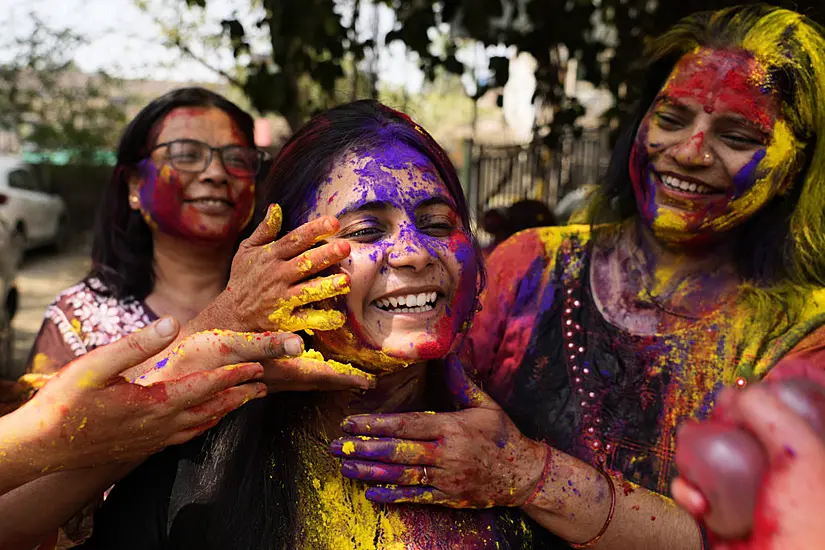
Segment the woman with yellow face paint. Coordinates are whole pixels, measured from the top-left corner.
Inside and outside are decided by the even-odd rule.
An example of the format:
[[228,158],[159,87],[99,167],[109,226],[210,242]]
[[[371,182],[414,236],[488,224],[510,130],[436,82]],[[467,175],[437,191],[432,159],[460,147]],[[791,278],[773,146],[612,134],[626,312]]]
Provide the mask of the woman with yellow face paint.
[[[825,40],[821,29],[799,13],[756,4],[694,15],[648,44],[648,82],[639,114],[618,144],[608,176],[591,213],[593,225],[528,230],[499,245],[488,261],[488,283],[462,355],[465,367],[517,425],[517,436],[505,421],[498,442],[532,461],[528,469],[517,461],[494,463],[482,453],[481,429],[492,422],[495,405],[481,393],[469,409],[448,416],[372,415],[349,418],[345,426],[352,437],[381,436],[368,445],[401,448],[422,440],[438,444],[441,460],[431,463],[430,489],[403,482],[366,492],[382,502],[414,502],[457,507],[515,505],[555,536],[557,547],[700,549],[704,533],[692,516],[666,497],[676,473],[675,431],[685,420],[708,418],[723,387],[745,388],[800,361],[825,363],[825,91]],[[484,467],[503,480],[528,471],[513,488],[519,494],[527,482],[529,498],[512,503],[494,490],[487,477],[462,475]],[[360,463],[369,459],[355,439],[345,439],[356,447],[346,458],[366,482],[376,479]],[[742,534],[746,548],[780,548],[759,539],[769,528]],[[406,456],[381,467],[423,463],[421,455]]]

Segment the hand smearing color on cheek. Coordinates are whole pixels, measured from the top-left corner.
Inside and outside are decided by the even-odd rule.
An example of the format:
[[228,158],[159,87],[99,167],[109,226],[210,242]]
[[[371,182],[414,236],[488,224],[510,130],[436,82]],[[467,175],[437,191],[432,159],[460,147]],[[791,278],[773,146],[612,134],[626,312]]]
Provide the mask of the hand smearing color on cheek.
[[663,241],[696,245],[713,240],[714,236],[739,226],[789,186],[802,147],[780,115],[781,100],[762,64],[750,52],[700,49],[680,60],[641,124],[631,157],[629,169],[641,218]]
[[310,209],[310,218],[331,214],[339,219],[341,228],[336,238],[348,241],[352,248],[351,256],[340,265],[340,270],[350,275],[351,289],[343,304],[348,324],[340,330],[317,335],[329,354],[384,371],[397,369],[413,362],[445,357],[469,316],[474,303],[477,274],[476,258],[471,239],[456,213],[454,200],[426,157],[406,145],[396,144],[368,150],[360,149],[352,152],[334,167],[327,181],[318,189]]

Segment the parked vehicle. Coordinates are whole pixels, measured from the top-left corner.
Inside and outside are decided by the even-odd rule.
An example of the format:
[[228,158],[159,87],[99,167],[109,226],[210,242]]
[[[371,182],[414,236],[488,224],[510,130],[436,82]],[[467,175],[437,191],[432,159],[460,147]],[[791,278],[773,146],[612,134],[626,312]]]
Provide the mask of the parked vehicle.
[[10,156],[0,156],[0,218],[5,222],[12,233],[11,237],[20,251],[51,244],[60,250],[67,244],[70,234],[67,208],[61,197],[49,192],[44,183],[36,175],[33,170],[18,157]]
[[22,252],[16,248],[18,243],[12,238],[13,233],[5,222],[0,218],[0,379],[14,379],[21,373],[13,372],[13,362],[14,340],[11,323],[17,311],[19,303],[19,297],[15,282],[20,258]]

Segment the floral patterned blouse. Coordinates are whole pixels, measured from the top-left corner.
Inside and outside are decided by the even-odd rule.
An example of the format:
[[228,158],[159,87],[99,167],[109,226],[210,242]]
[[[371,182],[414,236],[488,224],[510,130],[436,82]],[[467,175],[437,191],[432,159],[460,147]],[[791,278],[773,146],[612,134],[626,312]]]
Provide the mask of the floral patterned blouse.
[[55,372],[71,361],[99,347],[115,341],[150,324],[158,317],[140,300],[130,297],[119,299],[112,297],[106,286],[97,278],[89,277],[76,285],[62,291],[46,309],[44,322],[35,341],[27,367],[28,372],[48,374]]
[[[27,372],[48,375],[54,373],[73,360],[99,347],[113,342],[150,324],[158,317],[142,301],[130,297],[119,299],[112,297],[106,286],[98,278],[90,277],[61,292],[46,309],[44,321],[37,336],[28,361]],[[86,540],[92,533],[93,514],[101,501],[90,504],[61,528],[56,545],[58,550],[72,547]],[[41,545],[42,550],[48,545]]]

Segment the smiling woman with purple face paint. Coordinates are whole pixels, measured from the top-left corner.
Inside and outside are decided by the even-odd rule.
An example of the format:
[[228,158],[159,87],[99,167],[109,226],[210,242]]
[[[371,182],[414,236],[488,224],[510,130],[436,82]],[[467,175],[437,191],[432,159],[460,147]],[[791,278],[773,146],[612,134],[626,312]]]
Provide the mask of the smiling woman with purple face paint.
[[[322,216],[278,240],[280,219],[277,208],[252,232],[249,225],[255,205],[255,181],[266,155],[253,147],[253,118],[225,98],[201,88],[185,88],[168,93],[147,105],[125,129],[118,151],[118,163],[104,195],[93,242],[91,272],[81,283],[62,292],[49,308],[31,354],[29,369],[39,374],[52,374],[75,359],[135,331],[162,316],[172,317],[183,327],[178,337],[156,356],[121,373],[144,386],[180,380],[210,367],[211,362],[167,360],[184,351],[178,347],[186,336],[222,328],[206,338],[225,340],[227,330],[246,334],[214,348],[227,358],[265,342],[270,350],[261,380],[272,392],[370,387],[370,376],[356,369],[343,370],[313,358],[299,357],[304,345],[297,335],[271,333],[256,335],[251,333],[342,326],[345,317],[339,312],[305,308],[307,304],[346,292],[347,277],[315,278],[317,272],[349,255],[347,243],[312,248],[317,241],[336,232],[339,224],[334,217]],[[0,515],[9,522],[0,529],[0,546],[5,546],[8,536],[33,543],[63,523],[89,501],[96,501],[105,489],[137,463],[119,464],[121,442],[112,440],[112,466],[100,460],[97,468],[51,475],[1,498]],[[65,530],[77,541],[88,535],[90,525],[83,514]],[[39,508],[43,499],[56,492],[68,497],[45,511]],[[109,416],[103,415],[90,421],[106,422]]]
[[[454,167],[435,141],[407,117],[370,100],[341,106],[315,117],[288,142],[275,160],[263,197],[283,205],[285,230],[329,214],[338,217],[340,229],[326,240],[331,244],[348,243],[351,256],[328,271],[348,275],[351,291],[328,304],[346,314],[347,324],[336,330],[314,331],[307,339],[327,357],[351,363],[378,375],[377,387],[364,393],[278,394],[249,405],[217,427],[208,443],[170,449],[155,456],[115,487],[96,518],[96,531],[87,548],[269,549],[274,548],[341,549],[525,548],[545,546],[514,510],[453,510],[448,508],[382,504],[369,501],[351,463],[342,467],[340,457],[354,451],[352,442],[340,443],[341,423],[346,415],[361,412],[400,412],[416,410],[453,410],[455,397],[467,404],[464,373],[458,361],[443,362],[450,352],[462,346],[461,334],[471,319],[479,283],[479,250],[469,231],[469,215]],[[385,480],[427,486],[433,467],[379,467],[371,471]],[[476,449],[494,463],[521,458],[509,446],[483,445]],[[482,444],[509,422],[499,409],[490,411],[488,426],[480,432]],[[403,451],[412,454],[437,448],[432,441],[420,441]],[[373,448],[372,460],[390,459],[395,455]]]
[[[690,17],[648,45],[648,83],[640,112],[619,143],[593,215],[593,225],[528,230],[501,244],[488,260],[488,284],[461,355],[464,364],[490,396],[464,382],[467,410],[438,414],[375,414],[349,417],[343,429],[351,436],[341,440],[345,474],[370,482],[389,480],[379,472],[428,466],[426,488],[414,478],[367,490],[368,497],[380,502],[436,504],[453,507],[517,506],[556,537],[547,547],[634,549],[700,549],[704,543],[696,520],[666,497],[678,470],[701,471],[686,452],[675,459],[677,427],[686,420],[708,418],[723,387],[757,387],[765,376],[778,376],[800,361],[825,364],[825,63],[825,41],[819,28],[798,13],[761,6],[748,6]],[[736,498],[719,499],[720,475],[682,481],[681,503],[693,482],[709,493],[694,491],[692,512],[712,529],[716,506],[729,508]],[[781,548],[784,538],[770,539],[775,523],[757,524],[752,531],[739,532],[741,548]],[[493,423],[496,399],[516,425],[504,423],[488,442],[479,431]],[[495,462],[476,450],[497,445],[510,449],[519,460]],[[779,533],[806,523],[790,521],[794,507],[781,507]],[[797,448],[789,434],[788,449],[818,449],[804,440]],[[722,438],[718,448],[732,449],[735,441]],[[423,441],[432,442],[437,450],[415,449]],[[783,500],[760,498],[761,503],[782,505]],[[769,518],[770,510],[757,508],[757,517]],[[509,494],[498,489],[511,482]],[[815,464],[819,454],[802,462]]]

